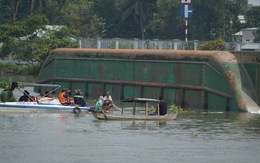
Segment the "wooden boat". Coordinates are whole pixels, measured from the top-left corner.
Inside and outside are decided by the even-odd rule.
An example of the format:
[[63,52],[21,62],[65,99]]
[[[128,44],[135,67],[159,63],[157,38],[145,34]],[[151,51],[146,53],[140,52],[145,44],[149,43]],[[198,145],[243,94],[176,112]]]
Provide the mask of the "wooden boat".
[[[65,106],[61,104],[57,98],[52,98],[54,99],[44,101],[32,100],[32,102],[0,102],[0,112],[6,111],[8,110],[6,108],[10,109],[8,111],[15,110],[17,110],[17,108],[23,108],[23,111],[26,111],[26,109],[30,110],[31,109],[51,110],[54,111],[72,111],[75,113],[79,113],[82,111],[88,110],[91,108],[88,106],[81,107],[75,106]],[[18,82],[18,84],[29,86],[51,87],[55,87],[49,93],[53,92],[62,86],[59,85],[43,84],[30,83]],[[17,89],[21,92],[22,92],[19,88]]]
[[177,113],[175,114],[159,115],[124,115],[120,114],[102,113],[98,113],[94,111],[91,111],[94,117],[99,120],[172,120],[176,119],[177,115]]
[[[151,102],[155,103],[159,103],[159,100],[155,99],[141,98],[133,98],[135,99],[131,99],[123,100],[123,102],[133,102],[132,114],[123,114],[124,113],[124,109],[122,106],[121,113],[122,114],[112,112],[107,113],[103,112],[99,113],[92,109],[90,110],[95,118],[99,120],[157,120],[155,121],[162,120],[173,120],[177,118],[178,113],[169,114],[163,115],[152,115],[148,114],[148,103]],[[140,114],[136,115],[136,103],[145,103],[145,114]]]

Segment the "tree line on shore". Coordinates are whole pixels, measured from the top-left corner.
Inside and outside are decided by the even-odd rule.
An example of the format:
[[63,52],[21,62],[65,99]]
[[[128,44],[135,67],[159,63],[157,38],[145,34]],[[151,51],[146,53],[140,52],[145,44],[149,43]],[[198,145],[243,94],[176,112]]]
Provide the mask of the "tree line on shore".
[[[184,19],[180,18],[180,0],[22,0],[0,0],[0,43],[3,43],[0,52],[0,57],[4,57],[10,54],[16,59],[25,61],[32,65],[38,64],[41,65],[51,50],[60,47],[79,47],[75,40],[76,37],[90,38],[119,38],[160,39],[184,39],[185,35],[185,23]],[[189,39],[205,41],[212,40],[221,39],[225,41],[231,41],[232,35],[237,32],[242,28],[256,27],[260,27],[260,6],[249,6],[247,0],[197,0],[192,2],[192,18],[188,18]],[[46,25],[59,25],[59,30],[54,30],[46,29]],[[245,15],[245,23],[240,22],[238,15]],[[260,31],[258,30],[256,34],[256,42],[260,40]],[[44,35],[38,36],[44,31]]]

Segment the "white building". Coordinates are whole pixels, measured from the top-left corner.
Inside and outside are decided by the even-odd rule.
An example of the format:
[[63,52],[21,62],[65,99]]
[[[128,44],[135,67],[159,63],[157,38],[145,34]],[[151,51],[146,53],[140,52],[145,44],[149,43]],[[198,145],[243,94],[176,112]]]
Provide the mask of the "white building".
[[241,30],[242,32],[242,43],[253,43],[255,38],[255,37],[253,33],[253,32],[257,30],[257,28],[246,28]]
[[241,51],[239,50],[246,51],[260,51],[260,43],[255,43],[254,41],[255,37],[253,33],[259,28],[245,28],[238,32],[233,35],[235,38],[235,40],[233,40],[238,42],[235,49],[237,51]]
[[259,28],[246,28],[241,30],[242,32],[242,43],[241,50],[248,51],[260,51],[260,43],[254,43],[255,36],[254,36],[253,32],[254,32]]

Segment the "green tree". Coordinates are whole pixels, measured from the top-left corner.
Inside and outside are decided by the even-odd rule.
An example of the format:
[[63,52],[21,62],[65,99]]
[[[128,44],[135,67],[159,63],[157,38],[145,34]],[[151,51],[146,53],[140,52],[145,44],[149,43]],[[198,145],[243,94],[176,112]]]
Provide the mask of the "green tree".
[[40,14],[46,6],[46,3],[53,0],[0,0],[0,12],[1,10],[0,19],[1,17],[0,21],[4,22],[2,24],[18,21],[16,20],[23,20],[31,13]]
[[30,16],[30,1],[28,0],[9,0],[11,1],[7,3],[10,3],[11,13],[10,12],[11,17],[11,21],[14,22],[18,20],[18,21],[26,19],[29,14]]
[[91,38],[95,38],[104,36],[105,30],[105,21],[101,18],[96,15],[93,11],[93,7],[94,3],[93,1],[77,0],[73,1],[70,1],[66,3],[63,7],[61,11],[63,21],[70,29],[75,31],[76,32],[78,36]]
[[12,17],[12,21],[16,21],[17,16],[19,7],[20,7],[21,0],[11,0],[10,3],[11,1],[11,5]]
[[35,37],[31,39],[27,40],[21,40],[17,42],[14,44],[15,48],[14,47],[15,58],[18,60],[25,61],[31,64],[31,65],[35,65],[35,63],[39,63],[41,65],[48,55],[50,51],[56,48],[68,47],[78,47],[78,45],[74,39],[69,36],[72,34],[70,34],[68,29],[64,26],[54,30],[46,29],[44,30],[44,34],[39,37]]
[[216,1],[214,0],[197,0],[199,1],[194,1],[193,10],[193,16],[190,25],[194,28],[190,30],[194,38],[198,38],[202,40],[214,39],[219,37],[221,36],[222,38],[222,30],[225,23],[226,7],[225,9],[226,4],[225,0]]
[[251,7],[245,15],[246,23],[246,27],[260,27],[260,6],[256,6],[258,7]]
[[50,24],[54,25],[58,25],[61,24],[65,25],[65,22],[63,22],[62,14],[61,12],[62,8],[66,5],[69,0],[47,0],[45,1],[44,2],[44,7],[42,11],[45,16],[46,16],[50,23]]
[[34,66],[36,66],[35,63],[42,64],[49,52],[54,49],[61,47],[78,47],[77,43],[71,38],[71,34],[69,30],[65,27],[61,27],[56,30],[48,30],[44,27],[48,24],[48,21],[44,15],[30,15],[26,20],[22,21],[17,21],[11,24],[0,25],[0,41],[4,43],[1,49],[1,56],[12,54],[13,57],[18,60],[25,61],[29,63]]
[[13,52],[14,47],[13,47],[16,42],[20,40],[29,39],[30,39],[35,36],[31,34],[33,34],[37,29],[43,29],[48,22],[48,20],[42,15],[30,15],[26,20],[22,21],[17,21],[10,24],[4,24],[0,25],[0,42],[3,42],[3,46],[0,50],[1,50],[2,57],[3,56],[7,55]]
[[228,12],[227,13],[228,20],[230,21],[228,29],[226,34],[227,36],[226,40],[230,40],[228,39],[227,38],[230,38],[231,35],[241,30],[241,28],[244,28],[244,24],[242,23],[240,23],[240,21],[238,17],[240,15],[244,15],[246,12],[248,8],[248,1],[246,0],[229,0],[227,4],[227,8]]
[[0,0],[0,12],[1,10],[0,19],[1,17],[0,21],[4,23],[16,22],[14,21],[19,20],[20,20],[24,18],[28,13],[27,9],[28,3],[27,1],[17,0]]
[[182,25],[182,21],[180,17],[179,10],[179,0],[157,0],[157,8],[156,12],[153,15],[153,17],[146,28],[146,35],[147,35],[151,38],[166,39],[179,38],[183,38],[184,34],[184,29]]
[[31,13],[35,13],[40,14],[40,13],[42,14],[44,10],[45,7],[47,7],[46,4],[49,3],[47,2],[52,0],[31,0],[30,7],[30,11]]
[[245,9],[245,5],[247,4],[246,0],[218,0],[220,1],[212,0],[196,0],[198,1],[193,1],[193,16],[190,22],[191,32],[193,38],[203,40],[211,40],[220,37],[224,40],[229,40],[234,32],[238,32],[233,30],[233,22],[238,22],[237,15],[243,13]]
[[10,18],[11,8],[9,3],[11,2],[8,0],[9,1],[5,0],[0,0],[0,12],[1,10],[0,19],[0,24],[5,24],[10,22]]
[[[109,0],[107,1],[101,0],[17,0],[0,0],[0,11],[1,9],[0,19],[1,25],[17,21],[21,21],[26,19],[30,13],[35,14],[43,14],[49,20],[49,24],[56,25],[65,25],[78,36],[92,38],[103,37],[116,38],[114,37],[127,38],[133,38],[150,39],[154,38],[165,39],[172,39],[177,38],[184,39],[184,19],[180,18],[179,8],[180,4],[179,0]],[[240,14],[244,14],[247,9],[247,0],[197,0],[192,3],[193,9],[193,17],[189,19],[188,24],[189,39],[210,40],[220,37],[224,40],[230,40],[232,34],[240,30],[242,26],[237,17]],[[248,22],[247,27],[257,27],[259,20],[259,7],[252,7],[245,16]]]
[[21,40],[30,39],[34,37],[34,35],[32,35],[37,29],[44,28],[44,27],[48,22],[48,20],[42,15],[30,15],[26,20],[22,21],[17,21],[10,24],[6,24],[0,25],[0,42],[3,42],[3,47],[1,48],[1,52],[2,56],[5,56],[11,53],[12,54],[13,53],[14,55],[15,44]]
[[156,3],[155,5],[156,0],[121,0],[119,4],[120,4],[121,14],[120,19],[121,17],[121,21],[124,21],[130,18],[133,18],[139,26],[141,34],[141,38],[144,39],[144,31],[146,27],[146,23],[147,23],[149,18],[151,18],[153,14],[153,11],[156,7]]
[[[122,23],[117,22],[117,15],[118,15],[120,10],[116,0],[110,0],[106,1],[102,0],[95,0],[94,2],[93,9],[94,13],[99,17],[103,19],[105,23],[105,32],[104,36],[108,37],[106,38],[111,38],[120,37],[127,38],[126,35],[130,35],[131,37],[131,34],[129,34],[131,31],[126,25],[125,28],[121,26]],[[127,22],[123,22],[126,24],[126,23],[132,27],[131,25],[132,23]],[[127,31],[125,30],[126,28],[127,30]]]

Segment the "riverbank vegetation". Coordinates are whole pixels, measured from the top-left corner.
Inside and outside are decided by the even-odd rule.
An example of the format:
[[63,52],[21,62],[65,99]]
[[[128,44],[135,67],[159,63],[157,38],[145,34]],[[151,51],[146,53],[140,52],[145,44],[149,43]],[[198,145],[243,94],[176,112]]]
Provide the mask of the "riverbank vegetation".
[[[180,106],[173,104],[172,103],[169,107],[167,112],[170,113],[186,113],[187,111],[180,107]],[[150,110],[149,113],[152,114],[156,111],[156,106],[152,105]]]
[[12,84],[6,81],[0,81],[0,88],[3,88],[1,89],[8,87],[12,86],[10,85]]
[[[180,0],[107,0],[97,0],[93,1],[83,0],[75,0],[71,1],[65,0],[30,0],[26,1],[8,0],[0,0],[0,8],[1,12],[0,19],[0,60],[8,56],[15,60],[24,61],[29,65],[15,68],[15,66],[6,64],[12,68],[3,69],[1,73],[19,73],[23,71],[30,74],[39,69],[45,59],[52,49],[66,47],[78,47],[77,38],[124,38],[129,39],[138,38],[143,40],[150,39],[184,39],[185,27],[184,19],[181,19],[179,11],[180,4]],[[211,1],[197,0],[192,2],[192,18],[189,19],[189,40],[194,40],[207,41],[220,39],[224,41],[232,41],[234,34],[242,28],[256,27],[260,27],[260,6],[249,6],[246,0],[217,0]],[[238,15],[245,15],[245,24],[238,19]],[[254,34],[260,35],[259,30]],[[208,47],[204,47],[201,49],[208,49]],[[260,37],[256,36],[259,41]]]
[[188,112],[184,110],[184,109],[177,105],[173,104],[171,105],[170,106],[168,110],[168,113],[183,113]]
[[8,63],[0,62],[0,75],[7,74],[18,74],[37,76],[38,73],[40,68],[40,64],[36,64],[32,65],[28,64],[24,65],[20,65],[13,63]]

